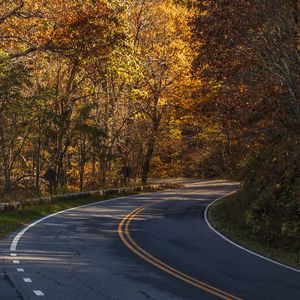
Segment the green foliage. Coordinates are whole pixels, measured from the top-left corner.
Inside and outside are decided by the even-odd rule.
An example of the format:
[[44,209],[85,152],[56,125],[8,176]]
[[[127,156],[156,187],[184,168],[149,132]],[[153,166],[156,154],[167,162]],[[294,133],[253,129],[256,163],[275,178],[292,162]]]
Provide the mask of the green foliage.
[[31,86],[30,75],[31,69],[25,65],[21,63],[15,63],[10,65],[0,65],[0,95],[3,104],[3,100],[9,101],[7,100],[12,100],[15,98],[20,98],[22,95],[22,88],[25,87],[29,88]]
[[289,249],[296,252],[300,250],[300,157],[299,140],[293,137],[286,140],[279,141],[267,150],[259,154],[249,162],[248,166],[245,172],[245,180],[241,189],[236,198],[236,202],[228,205],[232,210],[229,214],[229,209],[225,209],[226,218],[231,222],[237,222],[258,240],[264,241],[269,245],[275,247],[279,247],[283,249]]
[[209,213],[209,221],[221,232],[232,240],[233,240],[247,248],[262,254],[263,255],[282,262],[289,265],[294,266],[299,268],[300,264],[300,252],[295,248],[285,247],[283,244],[266,242],[259,234],[255,233],[246,226],[244,220],[244,215],[241,208],[243,200],[241,197],[241,191],[236,194],[229,196],[219,201],[210,208]]

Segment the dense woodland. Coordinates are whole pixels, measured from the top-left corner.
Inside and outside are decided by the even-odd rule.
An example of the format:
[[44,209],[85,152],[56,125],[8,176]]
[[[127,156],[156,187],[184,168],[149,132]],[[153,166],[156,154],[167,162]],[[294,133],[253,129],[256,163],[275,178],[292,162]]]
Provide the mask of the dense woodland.
[[54,0],[0,0],[0,190],[2,198],[19,195],[20,197],[49,192],[49,184],[45,175],[50,170],[55,174],[52,192],[90,189],[139,182],[147,182],[148,178],[179,176],[194,176],[203,178],[226,177],[244,180],[245,199],[241,209],[243,222],[254,232],[267,232],[275,216],[277,221],[273,236],[268,235],[265,239],[272,239],[278,233],[287,233],[286,240],[299,238],[300,230],[300,148],[299,144],[300,126],[300,64],[299,41],[300,17],[298,0],[251,0],[247,1],[229,0],[133,0],[85,0],[58,1]]
[[192,13],[186,6],[165,1],[68,1],[1,1],[0,21],[1,57],[1,108],[0,113],[1,125],[0,140],[1,190],[7,192],[17,189],[33,189],[38,192],[48,188],[44,176],[50,168],[55,175],[55,191],[71,189],[83,190],[103,186],[120,184],[126,180],[146,182],[151,168],[153,176],[181,175],[182,169],[180,161],[185,145],[182,135],[182,122],[177,110],[190,95],[192,54],[190,24]]
[[[225,153],[228,159],[224,169],[235,175],[239,175],[243,183],[239,193],[232,203],[228,202],[223,208],[224,222],[236,224],[245,229],[255,239],[263,240],[273,246],[298,253],[298,264],[300,249],[300,58],[299,53],[300,37],[299,33],[300,25],[300,5],[298,0],[257,0],[243,1],[213,0],[211,1],[196,1],[198,10],[192,26],[195,39],[197,56],[194,60],[194,68],[202,84],[198,96],[204,100],[205,105],[204,115],[208,112],[222,127],[221,131],[225,138]],[[203,104],[199,105],[203,114]]]

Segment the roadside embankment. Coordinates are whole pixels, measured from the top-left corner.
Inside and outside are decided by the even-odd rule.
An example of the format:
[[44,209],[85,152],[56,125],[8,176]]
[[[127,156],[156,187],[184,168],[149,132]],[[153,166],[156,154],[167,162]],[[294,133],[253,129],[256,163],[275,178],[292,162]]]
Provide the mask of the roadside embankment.
[[210,221],[217,230],[238,243],[250,249],[289,265],[300,268],[300,141],[293,139],[275,144],[270,148],[254,157],[250,163],[246,171],[245,178],[240,190],[235,194],[220,200],[211,207],[208,214]]

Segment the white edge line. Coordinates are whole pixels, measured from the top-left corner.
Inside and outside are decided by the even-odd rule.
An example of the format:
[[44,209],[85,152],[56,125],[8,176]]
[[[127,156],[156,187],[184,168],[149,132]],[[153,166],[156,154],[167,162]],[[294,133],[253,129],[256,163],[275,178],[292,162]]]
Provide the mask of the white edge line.
[[33,290],[33,293],[37,296],[45,296],[43,292],[39,290]]
[[204,215],[205,219],[206,222],[210,229],[213,231],[223,239],[230,243],[231,244],[247,252],[260,258],[273,263],[287,269],[300,273],[300,270],[281,263],[259,254],[244,247],[236,243],[229,239],[214,228],[208,219],[208,212],[211,206],[218,201],[237,192],[237,190],[236,190],[217,199],[212,202],[206,207]]
[[[148,192],[146,193],[141,193],[139,194],[120,197],[115,198],[106,200],[100,200],[100,201],[87,204],[71,208],[49,215],[38,220],[29,225],[19,232],[14,238],[12,242],[10,247],[10,251],[16,251],[17,247],[19,241],[22,237],[28,230],[41,222],[45,220],[63,213],[81,208],[87,207],[99,204],[116,201],[118,200],[125,199],[130,197],[134,197],[139,198],[137,197],[154,193]],[[44,296],[43,292],[39,290],[33,290],[33,293],[37,296]],[[163,191],[167,191],[171,189],[167,189]],[[16,262],[15,260],[14,263]]]
[[[245,248],[229,239],[223,235],[212,226],[208,219],[208,211],[213,204],[220,200],[237,192],[238,191],[234,191],[221,197],[217,199],[212,202],[206,207],[204,215],[206,223],[207,223],[208,227],[223,239],[229,243],[247,252],[260,258],[290,270],[300,273],[300,270],[286,265],[266,257],[259,254],[255,252]],[[10,251],[16,251],[18,242],[21,238],[28,230],[36,225],[41,222],[45,220],[63,213],[77,209],[91,206],[103,203],[112,202],[118,200],[125,199],[131,196],[123,196],[125,197],[120,197],[96,202],[87,204],[80,206],[67,209],[47,216],[40,219],[29,225],[22,230],[16,235],[11,244]],[[132,195],[132,197],[137,196],[141,196],[147,194],[152,194],[150,193],[144,193],[136,195]]]
[[[131,197],[135,197],[137,198],[144,195],[153,194],[153,192],[145,192],[147,193],[143,193],[125,196],[115,198],[106,200],[100,200],[100,201],[87,204],[71,208],[49,215],[38,220],[32,223],[20,231],[14,238],[12,242],[10,247],[10,251],[16,251],[17,247],[19,241],[22,237],[28,230],[41,222],[45,220],[63,213],[81,208],[87,207],[100,204],[103,203],[111,202]],[[170,190],[171,189],[165,189],[167,190],[159,191],[160,192],[166,192]]]

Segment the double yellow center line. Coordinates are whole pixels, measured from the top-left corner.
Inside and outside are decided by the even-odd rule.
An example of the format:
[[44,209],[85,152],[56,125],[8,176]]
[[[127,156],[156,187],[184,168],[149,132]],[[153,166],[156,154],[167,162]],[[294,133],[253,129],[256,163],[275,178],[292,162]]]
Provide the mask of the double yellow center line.
[[203,282],[184,273],[180,271],[165,263],[153,256],[136,243],[131,236],[129,228],[132,221],[139,214],[147,208],[155,203],[150,203],[136,209],[124,217],[118,227],[118,233],[121,239],[128,248],[140,257],[151,264],[155,266],[161,270],[173,276],[206,292],[214,295],[222,299],[229,300],[242,300],[242,299]]

